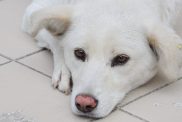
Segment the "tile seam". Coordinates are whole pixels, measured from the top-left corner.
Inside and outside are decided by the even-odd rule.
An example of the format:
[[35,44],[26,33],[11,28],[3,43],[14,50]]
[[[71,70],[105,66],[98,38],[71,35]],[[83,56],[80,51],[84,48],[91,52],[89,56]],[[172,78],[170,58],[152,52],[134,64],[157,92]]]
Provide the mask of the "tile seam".
[[11,59],[11,58],[0,53],[0,56],[8,60],[13,61],[13,59]]
[[21,57],[15,59],[13,60],[18,61],[22,59],[26,58],[35,54],[37,54],[46,50],[47,49],[42,48],[44,49],[40,49],[31,53],[25,55]]
[[0,56],[8,60],[13,61],[17,61],[25,58],[33,55],[41,52],[47,50],[43,48],[44,49],[40,49],[36,51],[29,53],[17,58],[13,59],[7,56],[5,56],[5,55],[0,53]]
[[5,55],[0,53],[0,56],[8,60],[10,60],[1,64],[0,65],[1,66],[3,66],[12,62],[18,63],[19,64],[23,66],[36,72],[40,74],[49,78],[51,78],[51,76],[49,76],[49,75],[38,70],[34,68],[23,63],[19,62],[19,60],[26,58],[35,54],[42,52],[46,50],[47,49],[44,48],[40,49],[31,53],[25,55],[21,57],[15,59],[9,58],[11,57],[5,56]]
[[119,110],[131,116],[140,120],[144,122],[151,122],[141,117],[131,113],[127,111],[120,108]]
[[171,82],[164,85],[153,90],[149,92],[134,99],[130,101],[123,105],[119,105],[117,106],[119,109],[124,107],[138,100],[151,94],[164,88],[177,82],[178,81],[180,80],[176,80],[176,81]]
[[6,61],[8,62],[1,63],[0,66],[1,66],[11,63],[13,61]]
[[49,78],[50,78],[52,77],[40,71],[35,69],[35,68],[32,67],[17,61],[14,61],[17,63],[23,66],[36,72]]
[[[143,118],[133,114],[120,108],[116,108],[118,109],[114,109],[119,111],[122,112],[123,112],[128,115],[135,118],[140,120],[144,122],[150,122],[147,120],[143,119]],[[89,122],[93,122],[101,119],[90,119]]]

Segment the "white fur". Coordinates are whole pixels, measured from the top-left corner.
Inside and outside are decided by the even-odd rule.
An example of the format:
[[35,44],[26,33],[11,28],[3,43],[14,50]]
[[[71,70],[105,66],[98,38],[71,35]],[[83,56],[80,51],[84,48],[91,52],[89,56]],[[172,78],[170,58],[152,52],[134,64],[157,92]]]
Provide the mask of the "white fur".
[[[98,118],[107,116],[119,102],[121,102],[126,94],[133,89],[147,82],[158,73],[164,76],[169,80],[175,80],[180,76],[178,74],[182,64],[182,49],[179,47],[182,46],[182,41],[179,33],[182,32],[182,26],[175,30],[177,23],[181,22],[180,18],[182,14],[182,4],[181,0],[99,0],[33,0],[32,4],[28,7],[24,16],[22,28],[26,32],[36,37],[35,38],[38,42],[39,46],[48,48],[53,52],[54,62],[53,85],[56,87],[59,83],[59,89],[67,93],[70,93],[69,79],[72,75],[73,84],[71,104],[72,105],[72,109],[75,114]],[[99,102],[97,107],[93,112],[85,114],[78,111],[75,105],[75,96],[82,93],[93,95]],[[130,56],[129,62],[122,66],[111,67],[111,61],[117,54],[126,54]],[[74,48],[80,48],[84,49],[88,56],[86,62],[83,62],[75,58],[74,53]],[[157,55],[151,50],[149,45],[156,49]],[[64,32],[64,35],[56,35]]]

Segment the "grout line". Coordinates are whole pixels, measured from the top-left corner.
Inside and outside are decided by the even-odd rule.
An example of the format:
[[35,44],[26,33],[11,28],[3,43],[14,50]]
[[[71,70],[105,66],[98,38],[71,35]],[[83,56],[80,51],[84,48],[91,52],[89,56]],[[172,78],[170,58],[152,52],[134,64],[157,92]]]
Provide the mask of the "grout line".
[[136,98],[135,99],[128,102],[126,104],[117,106],[118,109],[122,109],[121,108],[126,106],[140,99],[153,93],[162,89],[163,88],[164,88],[178,81],[180,80],[178,80],[176,81],[174,81],[164,85],[149,92]]
[[41,52],[45,51],[44,47],[43,49],[40,49],[36,51],[23,56],[15,59],[15,61],[21,60],[22,59],[33,55]]
[[130,115],[131,116],[140,120],[144,122],[151,122],[143,118],[133,114],[127,111],[120,108],[119,110],[125,113]]
[[28,68],[36,72],[49,78],[50,78],[52,77],[44,73],[33,68],[20,62],[16,61],[15,62]]
[[11,63],[13,61],[7,61],[7,62],[0,64],[0,66],[4,66],[3,65]]
[[13,59],[11,59],[11,58],[6,56],[2,54],[0,54],[0,56],[7,59],[11,61],[13,61]]
[[[131,116],[140,120],[144,122],[148,122],[150,121],[146,120],[143,118],[133,114],[120,108],[115,109],[117,108],[115,108],[113,112],[116,110],[118,110],[130,115]],[[101,119],[91,119],[87,122],[93,122]],[[111,112],[111,114],[112,114],[112,113]]]
[[14,59],[11,58],[0,53],[0,56],[7,59],[11,61],[17,61],[21,59],[25,58],[29,56],[31,56],[35,54],[39,53],[46,50],[47,49],[41,48],[43,49],[40,49],[34,52],[30,53],[18,58]]
[[30,69],[36,72],[45,76],[49,78],[50,78],[52,77],[46,74],[31,67],[20,62],[18,61],[20,60],[33,55],[44,51],[47,49],[44,48],[40,49],[36,51],[23,56],[15,59],[11,59],[11,58],[4,55],[0,53],[0,56],[8,60],[10,60],[4,63],[0,64],[0,66],[2,66],[11,62],[15,62]]

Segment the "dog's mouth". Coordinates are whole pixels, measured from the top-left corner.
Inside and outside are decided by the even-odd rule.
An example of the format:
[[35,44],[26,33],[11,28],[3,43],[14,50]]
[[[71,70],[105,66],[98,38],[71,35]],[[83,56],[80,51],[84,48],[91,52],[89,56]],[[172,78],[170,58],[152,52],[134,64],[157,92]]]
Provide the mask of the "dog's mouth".
[[70,87],[71,93],[72,91],[73,85],[73,81],[71,76],[70,79],[70,85],[69,83]]

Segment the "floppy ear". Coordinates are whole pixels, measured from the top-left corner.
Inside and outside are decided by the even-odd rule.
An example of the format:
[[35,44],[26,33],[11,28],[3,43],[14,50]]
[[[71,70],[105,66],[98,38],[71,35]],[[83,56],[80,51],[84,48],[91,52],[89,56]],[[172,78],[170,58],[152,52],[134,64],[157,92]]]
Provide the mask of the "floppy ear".
[[147,27],[147,31],[148,39],[150,46],[152,46],[156,52],[158,57],[158,63],[159,73],[163,73],[161,74],[166,77],[169,80],[176,80],[180,77],[179,76],[180,69],[182,65],[182,39],[177,35],[175,31],[166,25],[160,24],[155,24]]
[[52,35],[57,36],[63,34],[67,29],[70,23],[71,15],[72,14],[71,7],[69,6],[53,6],[55,7],[50,7],[42,9],[32,14],[31,19],[31,28],[30,33],[34,38],[40,30],[44,28],[48,30]]

